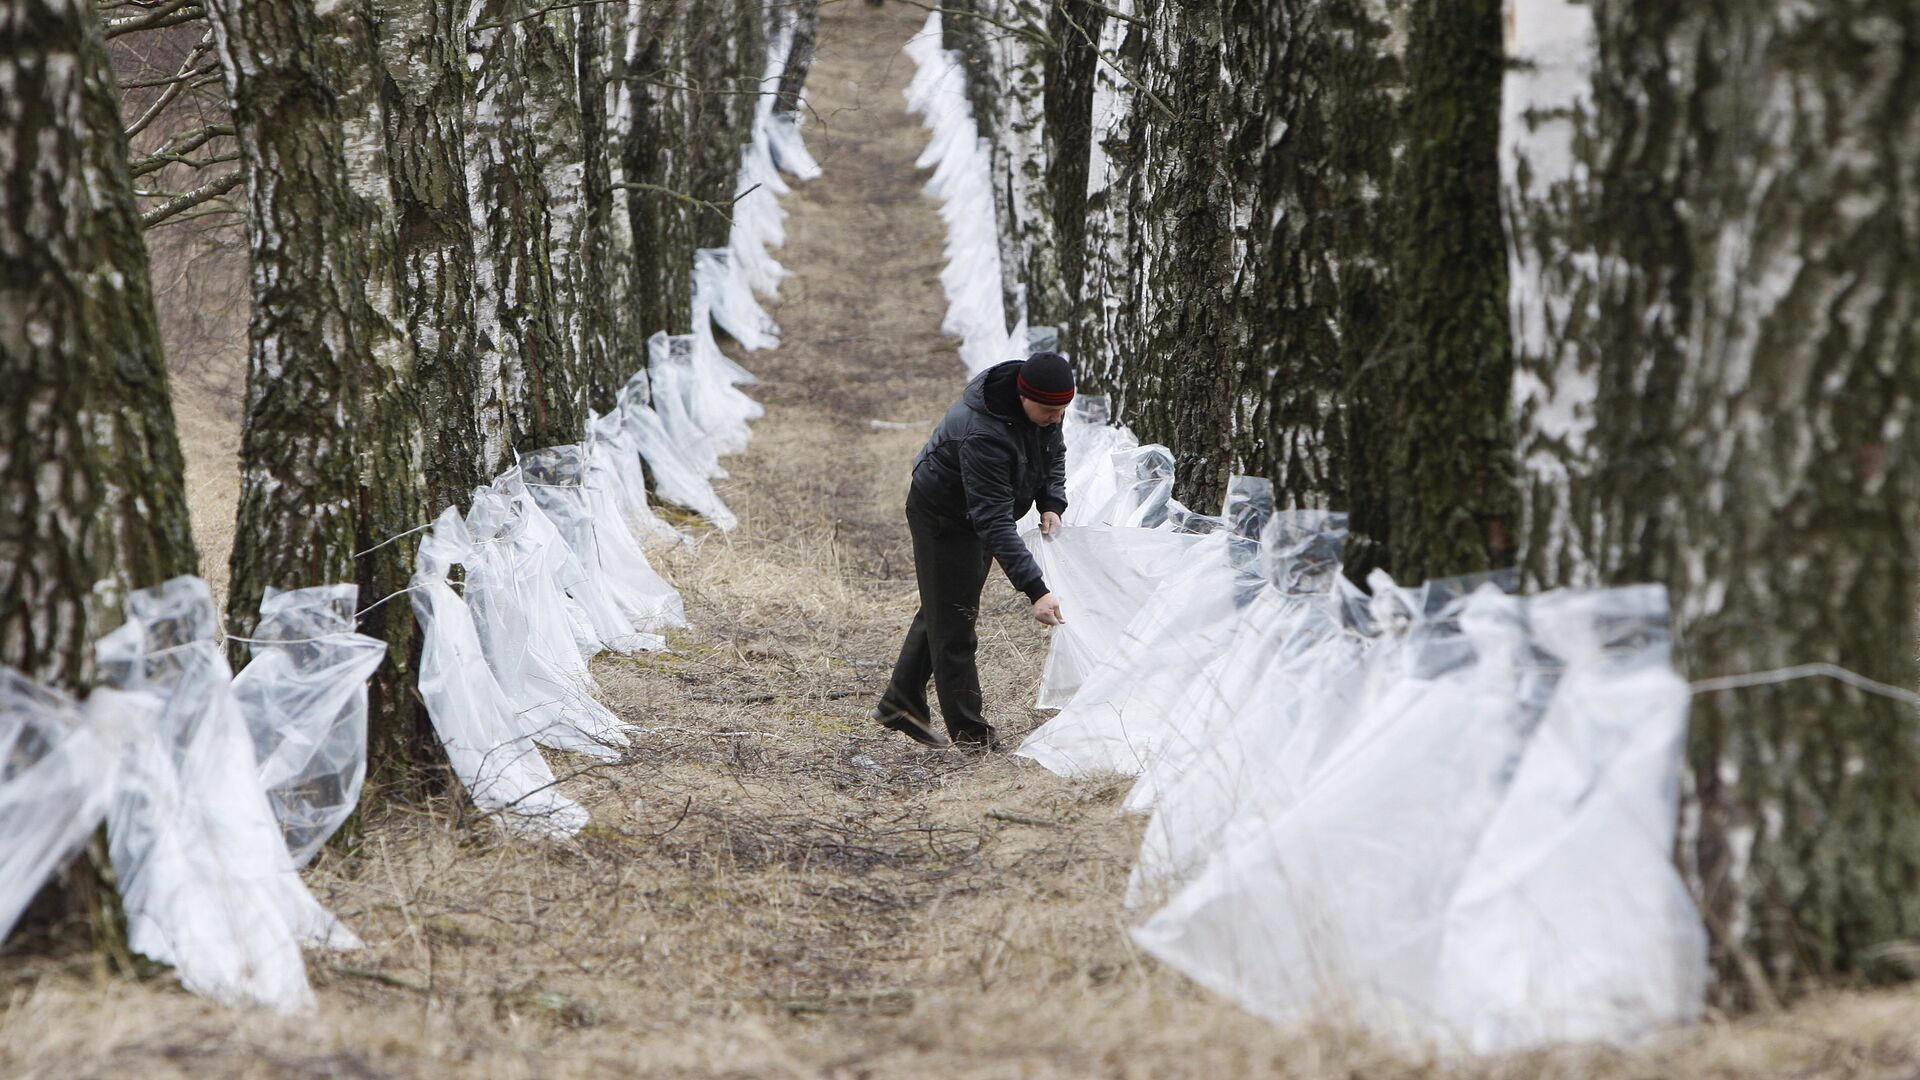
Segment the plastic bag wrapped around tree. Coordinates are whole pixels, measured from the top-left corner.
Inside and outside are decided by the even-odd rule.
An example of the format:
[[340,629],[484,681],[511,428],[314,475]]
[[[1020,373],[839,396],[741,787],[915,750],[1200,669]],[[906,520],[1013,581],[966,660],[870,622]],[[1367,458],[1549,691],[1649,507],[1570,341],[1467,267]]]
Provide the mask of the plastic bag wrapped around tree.
[[1197,877],[1134,935],[1150,952],[1255,1012],[1280,1021],[1327,1009],[1387,1031],[1491,1053],[1565,1038],[1625,1039],[1693,1016],[1704,976],[1703,939],[1670,864],[1686,692],[1665,659],[1664,606],[1615,592],[1519,600],[1486,587],[1429,615],[1430,606],[1376,578],[1374,616],[1387,635],[1366,659],[1353,709],[1307,745],[1297,737],[1254,803],[1242,809]]
[[701,334],[668,336],[660,333],[649,339],[650,373],[654,405],[675,444],[711,478],[725,478],[727,474],[718,463],[719,457],[744,451],[750,440],[749,421],[759,415],[759,407],[712,366],[710,356],[719,354],[701,347]]
[[476,552],[469,533],[456,508],[444,511],[421,546],[410,598],[423,634],[418,689],[453,771],[478,809],[497,813],[502,824],[515,831],[544,836],[572,836],[588,823],[588,812],[557,790],[555,777],[489,665],[469,606],[447,581],[453,567],[469,561]]
[[[695,251],[693,287],[693,305],[696,328],[703,312],[745,349],[752,351],[779,346],[778,326],[755,298],[753,288],[734,251],[728,248],[706,248]],[[750,386],[755,380],[752,374],[730,360],[725,360],[729,382]]]
[[1296,734],[1313,726],[1302,717],[1345,718],[1352,704],[1340,698],[1357,680],[1357,667],[1372,640],[1343,625],[1341,599],[1365,599],[1339,573],[1338,555],[1346,535],[1346,515],[1312,510],[1275,513],[1263,533],[1262,552],[1268,582],[1243,613],[1229,645],[1196,681],[1192,695],[1195,704],[1184,722],[1168,733],[1125,802],[1129,809],[1152,813],[1129,883],[1129,906],[1153,902],[1172,886],[1197,871],[1230,821],[1279,781],[1276,760],[1286,755]]
[[[751,138],[744,150],[733,209],[729,243],[735,265],[756,294],[776,297],[779,283],[791,274],[772,257],[769,249],[784,245],[786,212],[778,200],[792,191],[775,165],[769,124],[776,104],[776,94],[763,94],[757,98]],[[767,77],[762,86],[777,86],[787,54],[778,37],[769,50]]]
[[1174,732],[1210,703],[1212,689],[1200,677],[1214,658],[1228,647],[1254,590],[1238,580],[1257,573],[1257,537],[1271,504],[1271,484],[1258,477],[1231,478],[1226,508],[1232,518],[1211,519],[1227,526],[1200,537],[1165,577],[1104,652],[1095,652],[1095,665],[1060,714],[1025,738],[1018,753],[1061,775],[1138,774]]
[[1559,1040],[1625,1042],[1662,1027],[1692,1022],[1699,1014],[1707,980],[1707,939],[1698,912],[1669,855],[1674,846],[1690,689],[1671,666],[1666,593],[1659,585],[1606,590],[1552,592],[1526,602],[1536,664],[1561,671],[1549,705],[1448,909],[1436,996],[1445,1029],[1479,1053],[1493,1053]]
[[559,540],[551,530],[531,536],[526,504],[499,486],[477,490],[465,522],[474,542],[466,562],[465,598],[489,667],[514,708],[520,730],[541,745],[613,760],[627,743],[623,724],[592,696],[595,686],[576,642],[567,600],[555,579],[568,557],[555,549]]
[[567,445],[530,452],[518,458],[527,492],[541,514],[528,514],[528,534],[538,542],[545,537],[540,517],[545,517],[572,558],[565,565],[569,576],[561,581],[566,593],[586,612],[599,641],[613,651],[628,655],[665,648],[664,639],[646,630],[685,624],[677,592],[656,575],[613,505],[610,492],[591,490],[585,483],[588,470],[585,454],[579,445]]
[[233,680],[232,690],[251,736],[259,778],[279,822],[295,866],[305,866],[351,814],[359,799],[367,763],[367,681],[387,654],[384,641],[354,632],[357,585],[340,584],[293,590],[266,589],[250,646],[251,660]]
[[129,722],[123,783],[108,820],[109,849],[128,922],[129,943],[137,952],[174,967],[186,988],[229,1004],[256,1004],[288,1012],[312,1006],[300,945],[357,948],[359,941],[315,900],[301,881],[263,787],[247,728],[231,690],[232,676],[215,638],[218,626],[209,589],[199,577],[182,577],[127,597],[127,623],[97,643],[101,669],[109,684],[155,704],[156,712]]
[[1119,646],[1129,622],[1149,600],[1157,586],[1193,549],[1199,536],[1172,531],[1092,526],[1062,528],[1049,538],[1033,532],[1023,537],[1037,560],[1049,589],[1059,598],[1067,621],[1052,629],[1036,707],[1058,709],[1067,705],[1084,681]]
[[802,131],[803,117],[800,112],[775,111],[768,119],[766,127],[768,145],[775,161],[780,169],[800,180],[814,180],[823,172],[805,144]]
[[583,445],[588,461],[587,485],[608,491],[622,520],[628,525],[638,543],[646,546],[686,543],[690,539],[655,514],[648,499],[639,440],[617,404],[615,411],[606,415],[589,412],[588,433]]
[[717,461],[708,466],[682,452],[662,418],[652,406],[651,382],[646,370],[633,375],[622,391],[616,411],[653,478],[655,494],[664,501],[701,514],[724,532],[737,527],[737,519],[715,492],[708,478],[708,467],[718,469]]
[[[1065,483],[1068,507],[1062,518],[1063,524],[1076,525],[1099,524],[1099,516],[1117,491],[1118,482],[1112,466],[1112,453],[1138,447],[1139,441],[1128,428],[1109,424],[1109,398],[1105,395],[1081,394],[1075,397],[1062,421],[1062,438],[1065,454]],[[1022,533],[1038,525],[1038,508],[1029,511],[1018,524]]]
[[[91,709],[84,710],[65,693],[35,684],[10,668],[0,667],[0,838],[0,941],[4,939],[40,888],[75,853],[104,818],[118,788],[121,754],[112,715],[132,711],[114,690],[96,690]],[[157,708],[157,703],[139,712],[146,714]]]
[[1174,482],[1175,463],[1171,450],[1158,444],[1147,444],[1113,452],[1109,456],[1115,493],[1097,513],[1098,523],[1123,528],[1161,528],[1167,526]]

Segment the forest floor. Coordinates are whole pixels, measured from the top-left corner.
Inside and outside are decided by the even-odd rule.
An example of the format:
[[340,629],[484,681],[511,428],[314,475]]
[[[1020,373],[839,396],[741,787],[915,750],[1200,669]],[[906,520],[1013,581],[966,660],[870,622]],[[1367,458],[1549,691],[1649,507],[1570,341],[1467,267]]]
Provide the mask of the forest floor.
[[[319,1011],[291,1018],[233,1012],[182,992],[164,976],[143,983],[107,978],[89,960],[41,961],[0,972],[0,1075],[257,1077],[1388,1077],[1913,1076],[1920,1072],[1920,995],[1826,995],[1772,1019],[1709,1023],[1628,1053],[1576,1048],[1477,1063],[1407,1057],[1340,1029],[1277,1029],[1202,991],[1131,947],[1121,895],[1141,825],[1119,811],[1125,784],[1064,782],[1022,759],[924,750],[866,719],[916,602],[902,508],[911,455],[963,382],[953,343],[940,337],[942,227],[911,163],[926,139],[900,99],[911,68],[899,52],[923,11],[825,4],[807,136],[827,175],[791,196],[780,350],[745,356],[768,412],[722,490],[742,519],[738,530],[662,556],[694,623],[663,655],[595,662],[608,702],[647,732],[616,766],[574,761],[566,789],[590,807],[595,823],[572,843],[510,840],[452,800],[371,820],[355,854],[327,853],[308,877],[319,897],[367,940],[363,953],[311,957]],[[1040,719],[1028,706],[1047,642],[997,572],[983,605],[982,662],[990,710],[1015,737]],[[187,427],[210,573],[224,567],[233,436],[202,417]]]

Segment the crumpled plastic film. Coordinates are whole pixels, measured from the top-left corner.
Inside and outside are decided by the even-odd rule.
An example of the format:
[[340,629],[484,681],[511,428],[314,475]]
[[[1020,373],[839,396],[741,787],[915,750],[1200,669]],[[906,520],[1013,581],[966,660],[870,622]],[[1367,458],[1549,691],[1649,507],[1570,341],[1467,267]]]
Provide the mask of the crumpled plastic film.
[[709,478],[725,478],[727,473],[719,464],[719,457],[744,451],[750,438],[748,422],[758,414],[758,406],[701,357],[718,356],[718,349],[702,349],[701,339],[711,342],[711,333],[669,336],[659,332],[649,339],[649,369],[654,406],[676,447]]
[[1230,480],[1223,527],[1198,538],[1111,642],[1094,653],[1096,663],[1060,714],[1025,738],[1018,753],[1061,775],[1138,774],[1197,712],[1214,706],[1215,690],[1206,674],[1214,659],[1233,642],[1243,611],[1258,588],[1240,583],[1255,568],[1257,543],[1246,534],[1257,535],[1271,507],[1271,486],[1261,478],[1235,477]]
[[1436,996],[1446,1027],[1479,1053],[1496,1053],[1558,1040],[1625,1042],[1659,1028],[1697,1020],[1707,984],[1707,939],[1700,917],[1672,859],[1690,690],[1670,664],[1667,599],[1661,586],[1637,586],[1613,590],[1548,592],[1526,602],[1537,662],[1563,669],[1545,713],[1446,913]]
[[652,406],[651,383],[645,370],[633,375],[622,391],[618,413],[653,479],[655,494],[664,501],[700,514],[724,532],[737,527],[737,519],[711,487],[705,466],[684,454],[661,417]]
[[1151,596],[1159,581],[1190,553],[1200,537],[1166,530],[1090,526],[1061,528],[1050,538],[1033,532],[1023,536],[1039,565],[1049,588],[1060,600],[1066,622],[1052,629],[1036,707],[1058,709],[1067,705],[1089,674],[1117,647],[1129,622]]
[[354,632],[357,585],[339,584],[293,590],[266,589],[250,644],[251,660],[233,680],[232,690],[251,737],[260,780],[278,820],[295,866],[305,866],[354,811],[367,767],[368,680],[387,654],[384,641]]
[[1332,1010],[1386,1033],[1494,1054],[1570,1037],[1619,1042],[1695,1015],[1705,977],[1703,932],[1670,862],[1687,692],[1666,658],[1664,598],[1656,588],[1513,598],[1488,585],[1460,598],[1457,586],[1400,591],[1376,574],[1372,615],[1385,636],[1357,667],[1357,685],[1309,708],[1191,882],[1134,934],[1145,949],[1252,1011],[1280,1022]]
[[1274,514],[1263,534],[1263,550],[1275,544],[1332,551],[1337,559],[1319,572],[1302,575],[1287,571],[1270,580],[1242,613],[1230,643],[1196,682],[1193,709],[1167,735],[1126,800],[1128,809],[1153,812],[1129,883],[1129,905],[1145,904],[1198,869],[1226,825],[1260,793],[1284,781],[1282,761],[1295,750],[1312,761],[1315,728],[1306,715],[1336,719],[1348,714],[1341,694],[1351,690],[1356,666],[1373,640],[1344,628],[1333,592],[1358,593],[1338,572],[1337,551],[1346,534],[1346,515],[1317,511],[1290,511]]
[[[752,284],[732,248],[706,248],[695,251],[693,294],[694,326],[700,326],[702,312],[743,347],[751,352],[779,345],[778,326],[755,298]],[[751,386],[755,377],[729,359],[724,364],[730,382]]]
[[961,340],[960,355],[970,375],[1019,355],[1024,339],[1010,332],[1002,290],[1001,264],[995,214],[990,146],[981,136],[967,98],[964,66],[958,54],[941,48],[941,16],[935,11],[904,49],[917,70],[905,92],[909,109],[921,115],[932,137],[915,165],[934,169],[925,189],[941,201],[940,213],[948,233],[941,282],[950,303],[941,328]]
[[38,686],[10,668],[0,667],[0,838],[0,941],[5,938],[40,888],[83,843],[105,817],[119,783],[120,757],[112,727],[102,721],[103,715],[122,710],[105,708],[123,696],[111,691],[95,691],[101,703],[89,714],[62,691]]
[[623,388],[613,412],[605,415],[590,413],[586,439],[583,443],[588,463],[587,485],[610,491],[617,511],[641,545],[646,546],[688,543],[690,539],[654,513],[648,498],[639,439],[628,423],[624,411],[625,392]]
[[[560,542],[574,556],[567,569],[579,568],[580,578],[561,582],[569,595],[586,612],[602,644],[625,655],[665,648],[665,639],[647,631],[686,624],[678,593],[655,573],[614,505],[612,492],[587,487],[587,456],[579,444],[540,449],[520,456],[519,463],[528,494],[556,531]],[[530,535],[541,535],[538,518],[529,514]]]
[[805,116],[799,112],[775,111],[766,122],[767,141],[774,160],[780,169],[800,180],[813,180],[821,175],[821,168],[806,146],[801,129]]
[[586,810],[557,790],[555,777],[487,661],[471,610],[447,580],[453,567],[469,561],[475,551],[470,534],[456,508],[445,510],[421,545],[410,599],[423,632],[418,688],[453,771],[479,809],[500,812],[499,820],[510,829],[535,835],[564,837],[576,834],[589,820]]
[[1155,528],[1167,526],[1174,481],[1175,462],[1171,450],[1158,444],[1146,444],[1112,452],[1109,457],[1115,492],[1097,513],[1097,523],[1122,528]]
[[575,639],[566,596],[555,580],[560,567],[569,561],[549,523],[545,532],[530,535],[531,502],[515,498],[497,483],[494,488],[478,488],[465,522],[474,542],[466,564],[465,597],[487,662],[515,711],[521,730],[541,745],[613,760],[627,743],[623,724],[592,696],[596,688]]
[[256,1004],[287,1012],[312,1006],[300,945],[355,948],[360,942],[313,898],[299,878],[263,787],[247,728],[231,691],[232,676],[215,637],[218,626],[209,589],[198,577],[183,577],[127,596],[127,623],[97,643],[102,672],[111,685],[157,703],[155,714],[127,724],[124,780],[108,820],[109,852],[119,883],[132,949],[175,968],[187,989],[229,1004]]

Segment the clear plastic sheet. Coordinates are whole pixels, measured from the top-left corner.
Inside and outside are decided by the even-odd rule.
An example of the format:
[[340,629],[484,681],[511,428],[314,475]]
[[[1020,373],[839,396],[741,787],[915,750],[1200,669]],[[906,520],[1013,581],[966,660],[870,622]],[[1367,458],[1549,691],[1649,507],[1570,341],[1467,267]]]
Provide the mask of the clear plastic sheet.
[[1160,580],[1191,552],[1200,537],[1166,530],[1090,526],[1061,528],[1051,538],[1028,532],[1024,538],[1039,564],[1049,589],[1060,599],[1066,622],[1051,629],[1049,650],[1035,707],[1058,709],[1068,704],[1082,683],[1119,644],[1130,621],[1149,600]]
[[507,828],[532,835],[565,837],[576,834],[589,820],[585,810],[557,790],[555,777],[488,662],[469,606],[448,582],[452,568],[472,560],[475,550],[468,528],[455,508],[445,510],[421,545],[410,597],[423,634],[418,688],[453,771],[478,808],[495,813]]
[[[570,573],[577,566],[580,577],[561,582],[569,596],[585,610],[600,640],[608,649],[627,655],[665,648],[665,639],[647,631],[686,625],[678,593],[655,573],[614,504],[612,492],[587,486],[588,458],[580,445],[567,445],[530,452],[518,458],[529,496],[552,525],[562,546],[571,552],[574,561],[566,565]],[[538,519],[528,515],[533,535],[541,535]]]
[[1112,452],[1109,457],[1115,492],[1098,512],[1098,523],[1123,528],[1168,528],[1171,509],[1175,462],[1171,450],[1158,444],[1147,444]]
[[251,660],[233,680],[232,691],[251,737],[260,781],[274,810],[295,866],[306,866],[354,810],[359,797],[367,766],[368,680],[387,655],[384,641],[355,632],[357,585],[340,584],[293,590],[266,589],[250,644]]
[[[755,298],[752,283],[733,248],[708,248],[695,251],[693,294],[695,327],[701,325],[703,311],[739,344],[750,351],[778,347],[778,326]],[[730,360],[725,360],[729,382],[750,386],[755,381],[751,374]],[[736,219],[736,234],[740,233],[740,221]]]
[[528,500],[514,498],[508,486],[497,480],[495,487],[478,489],[465,522],[474,542],[466,563],[465,598],[489,667],[514,708],[521,730],[541,745],[613,760],[627,744],[623,724],[594,698],[595,685],[577,643],[565,593],[557,582],[571,558],[548,523],[545,531],[531,528],[530,519],[546,522]]
[[648,497],[639,439],[628,423],[624,411],[624,389],[617,399],[615,411],[606,415],[590,414],[586,439],[582,444],[587,454],[588,470],[587,483],[611,492],[617,511],[641,545],[647,546],[689,543],[690,539],[654,513]]
[[1258,585],[1244,587],[1239,580],[1255,567],[1257,545],[1247,534],[1257,535],[1271,507],[1271,485],[1259,478],[1235,477],[1229,483],[1226,528],[1199,537],[1170,571],[1155,584],[1151,595],[1115,638],[1091,651],[1096,663],[1060,714],[1025,738],[1018,753],[1063,776],[1139,773],[1194,714],[1217,706],[1216,682],[1205,677],[1211,663],[1234,642],[1244,609]]
[[812,180],[821,176],[821,168],[805,145],[801,129],[804,122],[804,113],[776,111],[769,118],[766,125],[767,141],[774,160],[781,170],[800,180]]
[[311,896],[292,863],[278,822],[262,786],[247,727],[231,691],[231,674],[215,638],[218,628],[210,592],[200,578],[182,577],[127,597],[127,622],[97,643],[102,672],[111,685],[158,705],[154,714],[128,721],[124,781],[108,819],[109,853],[119,881],[132,949],[174,967],[187,989],[229,1004],[255,1004],[287,1012],[312,1006],[300,945],[357,948],[359,941]]
[[1258,1014],[1283,1022],[1330,1010],[1388,1033],[1491,1054],[1569,1038],[1621,1042],[1695,1015],[1704,981],[1704,936],[1670,861],[1687,691],[1666,660],[1664,596],[1655,588],[1517,599],[1487,585],[1432,612],[1432,601],[1455,590],[1401,591],[1376,577],[1371,616],[1389,635],[1366,656],[1342,693],[1321,693],[1261,786],[1250,791],[1196,877],[1134,934],[1148,951]]
[[633,376],[622,390],[618,413],[653,479],[655,494],[662,500],[702,515],[723,532],[737,527],[737,519],[712,488],[706,466],[684,453],[651,403],[651,385],[646,370]]
[[910,110],[921,115],[932,137],[915,164],[934,170],[925,190],[941,201],[940,214],[947,229],[946,262],[940,278],[949,302],[942,330],[961,340],[960,356],[970,374],[975,374],[997,363],[1020,356],[1024,338],[1010,333],[1002,290],[1001,264],[994,205],[990,146],[980,134],[967,98],[964,65],[957,54],[941,48],[941,16],[935,11],[904,49],[917,70],[905,93]]
[[673,336],[658,333],[649,340],[650,372],[654,408],[661,418],[675,446],[709,478],[725,478],[727,474],[719,464],[719,457],[744,451],[750,438],[748,422],[759,415],[759,406],[728,381],[712,362],[719,350],[704,348],[701,342],[711,343],[711,333]]
[[[86,713],[66,693],[34,684],[12,669],[0,667],[0,838],[0,940],[4,939],[40,888],[81,845],[105,817],[119,783],[120,760],[112,714],[132,712],[114,691],[96,691]],[[139,712],[157,710],[157,702]]]

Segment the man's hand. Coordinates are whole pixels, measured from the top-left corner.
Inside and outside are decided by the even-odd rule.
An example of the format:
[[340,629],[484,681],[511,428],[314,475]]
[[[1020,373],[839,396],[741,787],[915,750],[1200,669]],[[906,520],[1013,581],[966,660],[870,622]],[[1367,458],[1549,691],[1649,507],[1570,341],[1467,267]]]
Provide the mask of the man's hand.
[[1056,512],[1046,512],[1041,515],[1040,522],[1040,530],[1043,536],[1051,537],[1063,526],[1060,517]]
[[[1058,601],[1050,591],[1032,603],[1032,615],[1040,623],[1051,626],[1063,624],[1065,620]],[[1056,519],[1056,515],[1047,515]]]

